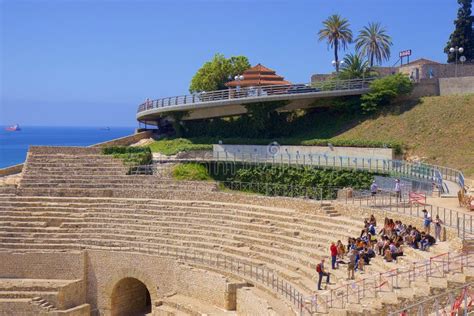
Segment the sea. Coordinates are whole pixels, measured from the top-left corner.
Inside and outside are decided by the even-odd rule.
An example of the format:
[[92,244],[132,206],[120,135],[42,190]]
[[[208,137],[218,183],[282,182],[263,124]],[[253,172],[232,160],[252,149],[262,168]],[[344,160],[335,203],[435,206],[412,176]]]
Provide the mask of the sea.
[[108,128],[100,127],[49,127],[27,126],[21,126],[21,131],[6,131],[5,127],[1,127],[0,134],[0,168],[22,163],[24,162],[28,149],[29,145],[75,146],[86,146],[133,134],[135,129],[134,127],[112,127]]

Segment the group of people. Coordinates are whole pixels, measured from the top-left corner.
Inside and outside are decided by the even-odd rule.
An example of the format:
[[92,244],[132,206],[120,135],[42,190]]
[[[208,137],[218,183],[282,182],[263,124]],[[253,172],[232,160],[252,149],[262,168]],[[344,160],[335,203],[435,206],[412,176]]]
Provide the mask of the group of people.
[[[416,227],[412,225],[407,225],[397,220],[385,218],[383,226],[377,231],[377,222],[374,214],[364,221],[364,228],[361,232],[360,236],[356,238],[349,237],[346,245],[339,240],[330,244],[331,269],[338,269],[340,264],[347,264],[348,279],[354,279],[355,270],[364,273],[364,268],[376,255],[383,256],[384,260],[388,262],[396,262],[398,257],[403,256],[403,247],[408,246],[416,249],[427,250],[438,241],[441,241],[442,222],[438,215],[433,220],[427,210],[423,210],[423,230],[420,230]],[[326,281],[329,285],[330,279],[330,274],[325,268],[325,261],[323,258],[320,263],[315,267],[318,274],[318,290],[321,290],[321,284],[324,277],[326,277]],[[431,236],[431,226],[434,225],[434,230],[435,236]]]

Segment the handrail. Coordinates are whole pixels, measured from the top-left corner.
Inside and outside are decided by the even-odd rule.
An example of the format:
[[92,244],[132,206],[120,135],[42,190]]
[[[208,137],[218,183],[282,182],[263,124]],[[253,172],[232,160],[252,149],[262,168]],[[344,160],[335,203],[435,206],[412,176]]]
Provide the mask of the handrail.
[[156,162],[164,162],[168,161],[177,162],[193,162],[202,163],[215,162],[257,164],[265,164],[281,166],[313,166],[323,168],[327,168],[357,170],[365,170],[370,172],[390,174],[394,176],[400,176],[412,179],[419,179],[423,181],[436,182],[442,186],[442,180],[454,182],[460,185],[459,179],[463,177],[462,171],[456,169],[425,163],[417,163],[394,159],[332,155],[324,154],[283,154],[267,155],[244,153],[232,153],[224,151],[218,151],[207,157],[185,158],[172,158],[160,157]]
[[192,104],[198,105],[203,103],[239,99],[247,99],[276,96],[314,93],[330,91],[349,90],[356,90],[367,89],[369,85],[375,78],[371,78],[340,80],[328,80],[320,82],[312,83],[261,86],[241,88],[230,88],[225,90],[207,91],[186,95],[182,95],[163,98],[152,100],[147,100],[138,107],[137,113],[153,109]]
[[[389,312],[388,316],[409,315],[407,313],[412,311],[418,315],[430,315],[434,313],[436,315],[442,314],[443,315],[449,315],[457,314],[464,304],[463,315],[468,315],[470,308],[472,312],[473,307],[467,305],[468,291],[470,289],[474,290],[474,282],[470,282],[458,287],[451,289],[418,302]],[[459,293],[456,304],[456,298],[453,294],[455,295]]]

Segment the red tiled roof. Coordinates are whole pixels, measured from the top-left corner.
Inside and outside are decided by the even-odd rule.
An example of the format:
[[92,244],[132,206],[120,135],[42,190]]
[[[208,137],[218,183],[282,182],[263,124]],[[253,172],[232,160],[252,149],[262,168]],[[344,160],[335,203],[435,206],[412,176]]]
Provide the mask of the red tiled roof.
[[270,85],[287,85],[292,83],[285,80],[284,81],[284,77],[277,75],[275,71],[264,66],[259,63],[243,72],[244,80],[236,80],[226,83],[226,87],[234,87],[238,86],[243,87],[257,86]]

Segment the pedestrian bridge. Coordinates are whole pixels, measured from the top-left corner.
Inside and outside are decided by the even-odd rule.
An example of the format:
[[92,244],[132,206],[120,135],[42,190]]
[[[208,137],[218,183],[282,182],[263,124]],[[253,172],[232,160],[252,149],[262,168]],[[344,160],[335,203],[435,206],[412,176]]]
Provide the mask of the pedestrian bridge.
[[139,105],[136,117],[139,122],[153,125],[157,125],[160,119],[168,116],[174,112],[187,111],[187,115],[182,120],[188,120],[230,116],[243,114],[247,112],[245,105],[251,103],[277,101],[288,101],[288,103],[278,111],[288,111],[307,108],[317,99],[343,96],[360,95],[368,92],[370,84],[375,78],[366,78],[362,79],[340,80],[328,80],[315,83],[305,84],[278,85],[238,88],[198,93],[169,97],[153,100],[148,100]]

